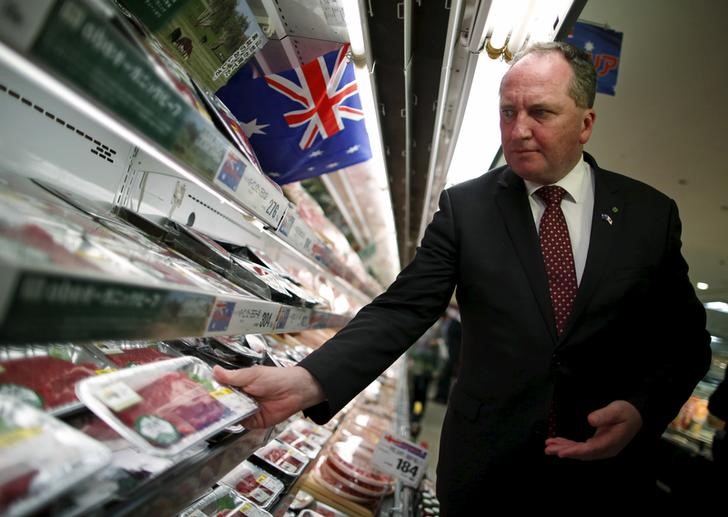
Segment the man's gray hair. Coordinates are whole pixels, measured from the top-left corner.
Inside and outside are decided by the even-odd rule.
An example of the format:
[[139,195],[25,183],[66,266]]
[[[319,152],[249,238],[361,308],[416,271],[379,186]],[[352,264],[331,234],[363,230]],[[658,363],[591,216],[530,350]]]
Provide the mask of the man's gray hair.
[[573,76],[569,86],[569,96],[573,98],[577,106],[584,108],[592,108],[594,103],[596,90],[596,74],[590,54],[583,50],[567,43],[554,41],[535,43],[516,53],[511,62],[511,67],[524,57],[533,53],[545,54],[552,52],[559,52],[569,64],[573,72]]

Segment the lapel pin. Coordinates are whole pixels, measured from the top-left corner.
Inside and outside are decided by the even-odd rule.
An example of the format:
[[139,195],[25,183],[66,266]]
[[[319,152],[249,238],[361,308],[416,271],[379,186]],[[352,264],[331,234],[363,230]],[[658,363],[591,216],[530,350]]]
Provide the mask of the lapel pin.
[[616,214],[617,212],[618,214],[619,209],[615,206],[616,207],[612,207],[611,211]]
[[[612,219],[608,214],[602,213],[601,215],[601,219],[607,222],[610,226],[613,224],[613,220]],[[612,209],[615,210],[617,209]]]

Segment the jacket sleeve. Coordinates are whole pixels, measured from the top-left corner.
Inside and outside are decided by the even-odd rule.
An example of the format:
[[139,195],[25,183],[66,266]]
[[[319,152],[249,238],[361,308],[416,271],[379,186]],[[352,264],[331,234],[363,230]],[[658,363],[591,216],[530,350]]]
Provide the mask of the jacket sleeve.
[[457,248],[454,216],[448,191],[444,191],[440,196],[439,209],[428,227],[412,262],[404,268],[390,287],[366,306],[342,329],[330,340],[299,363],[319,381],[327,398],[325,402],[309,409],[304,413],[318,423],[326,422],[375,379],[417,340],[438,318],[445,310],[454,290],[457,274]]
[[638,393],[628,400],[641,412],[646,433],[660,434],[678,413],[682,405],[689,397],[697,384],[708,370],[711,358],[710,336],[706,329],[706,317],[704,307],[697,297],[688,276],[688,266],[681,253],[681,225],[676,204],[670,200],[669,228],[667,234],[664,256],[657,279],[654,300],[650,300],[652,316],[646,320],[653,326],[654,339],[659,340],[661,350],[652,358],[653,366],[645,375]]

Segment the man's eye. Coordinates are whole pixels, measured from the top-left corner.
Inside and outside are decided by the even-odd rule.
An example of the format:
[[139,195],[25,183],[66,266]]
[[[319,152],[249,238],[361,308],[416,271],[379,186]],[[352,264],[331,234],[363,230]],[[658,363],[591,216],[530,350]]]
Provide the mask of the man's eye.
[[513,114],[513,110],[507,109],[501,109],[501,116],[506,119],[512,118]]

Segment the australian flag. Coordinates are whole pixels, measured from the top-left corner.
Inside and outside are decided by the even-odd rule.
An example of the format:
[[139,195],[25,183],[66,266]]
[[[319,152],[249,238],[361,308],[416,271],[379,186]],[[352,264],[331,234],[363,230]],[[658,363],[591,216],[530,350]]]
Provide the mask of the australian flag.
[[235,75],[216,93],[241,123],[264,171],[277,183],[284,184],[334,171],[370,159],[371,153],[352,63],[347,60],[348,44],[335,51],[330,52],[294,69],[253,79],[243,71]]
[[582,48],[591,54],[597,74],[597,92],[615,96],[618,69],[623,33],[615,31],[599,26],[582,22],[576,22],[572,31],[568,37],[568,42],[575,46]]

